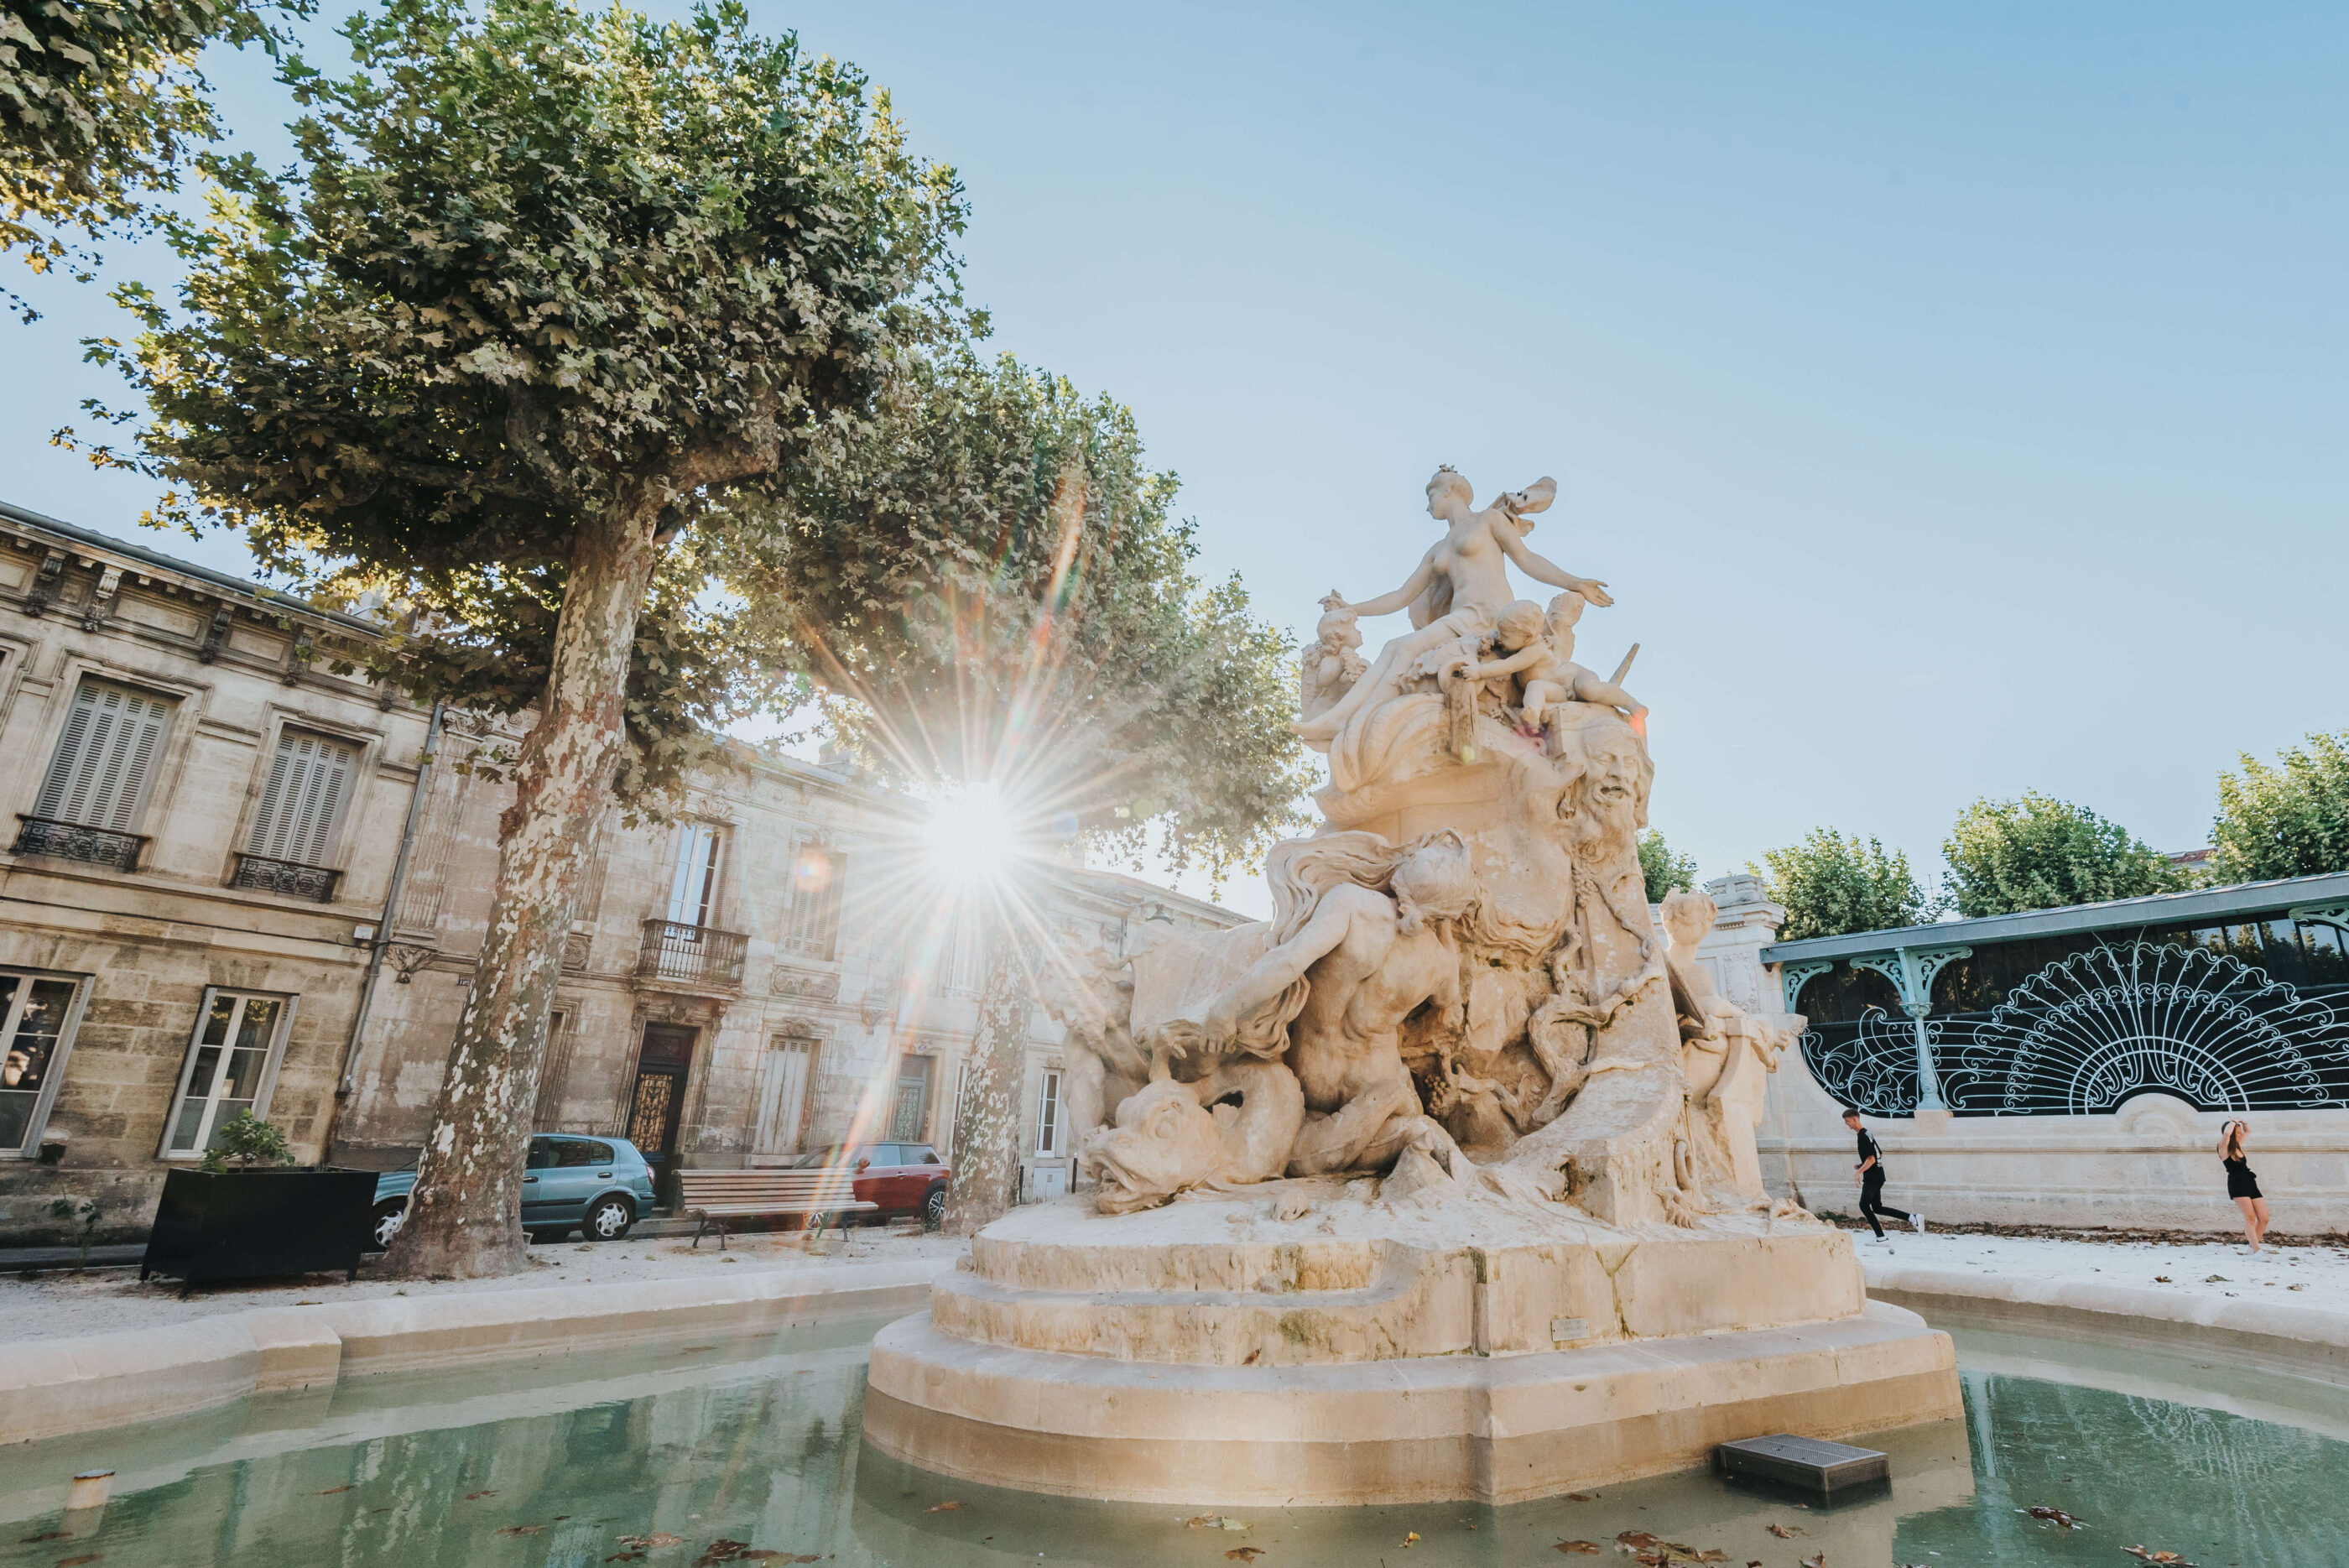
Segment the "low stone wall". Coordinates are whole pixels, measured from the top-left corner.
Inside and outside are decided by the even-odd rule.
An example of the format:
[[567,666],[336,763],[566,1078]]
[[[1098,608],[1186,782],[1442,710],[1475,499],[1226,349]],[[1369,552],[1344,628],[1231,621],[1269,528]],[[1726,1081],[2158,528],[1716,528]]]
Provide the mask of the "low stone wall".
[[2349,1312],[2310,1306],[2186,1295],[2132,1286],[1870,1262],[1867,1268],[1870,1300],[1912,1310],[1938,1329],[1992,1329],[2015,1333],[2087,1336],[2107,1348],[2135,1348],[2220,1359],[2230,1366],[2312,1379],[2349,1388]]
[[[2099,1116],[1936,1118],[1866,1117],[1884,1151],[1888,1203],[1946,1222],[2240,1233],[2241,1224],[2215,1151],[2226,1114],[2205,1112],[2166,1094],[2133,1097],[2118,1113]],[[2251,1156],[2279,1235],[2333,1235],[2349,1230],[2349,1108],[2251,1114]],[[1775,1196],[1794,1197],[1814,1211],[1857,1214],[1854,1136],[1841,1124],[1839,1106],[1812,1079],[1797,1051],[1789,1050],[1773,1077],[1758,1144],[1765,1180]]]
[[926,1261],[752,1272],[721,1281],[652,1282],[490,1292],[463,1292],[224,1314],[180,1324],[47,1342],[0,1366],[0,1441],[21,1442],[188,1414],[261,1394],[325,1386],[347,1377],[556,1357],[672,1338],[769,1333],[827,1319],[926,1308],[933,1282],[952,1262]]

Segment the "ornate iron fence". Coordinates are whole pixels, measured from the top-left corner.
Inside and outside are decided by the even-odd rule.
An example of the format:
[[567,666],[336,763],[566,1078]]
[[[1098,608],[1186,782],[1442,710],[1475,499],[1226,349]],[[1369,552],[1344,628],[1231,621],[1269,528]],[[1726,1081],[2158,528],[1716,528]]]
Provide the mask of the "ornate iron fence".
[[747,952],[748,935],[656,919],[644,921],[636,977],[683,985],[737,991],[741,987]]
[[341,870],[238,852],[236,867],[228,883],[231,888],[270,892],[323,902],[332,901]]
[[[2342,1010],[2232,955],[2208,949],[2140,940],[2099,946],[2049,964],[2013,989],[1995,1011],[1929,1019],[1928,1036],[1945,1101],[1960,1115],[2075,1115],[2109,1113],[2138,1091],[2161,1089],[2206,1109],[2243,1111],[2349,1106],[2349,995],[2333,994]],[[1914,1024],[1871,1007],[1855,1023],[1812,1027],[1801,1038],[1806,1063],[1826,1091],[1874,1115],[1908,1115],[1918,1099]]]
[[149,837],[58,820],[19,814],[20,828],[12,847],[12,853],[45,855],[87,862],[127,873],[135,871]]

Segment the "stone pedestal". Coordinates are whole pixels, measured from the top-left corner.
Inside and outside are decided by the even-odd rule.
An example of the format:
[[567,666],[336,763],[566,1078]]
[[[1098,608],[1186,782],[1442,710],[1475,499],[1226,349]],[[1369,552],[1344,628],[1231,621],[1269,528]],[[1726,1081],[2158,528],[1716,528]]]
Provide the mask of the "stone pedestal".
[[1867,1304],[1847,1236],[1805,1219],[1714,1215],[1693,1231],[1659,1225],[1632,1234],[1461,1182],[1288,1181],[1116,1219],[1092,1214],[1077,1200],[1022,1209],[976,1238],[970,1266],[938,1282],[929,1314],[895,1323],[875,1340],[864,1430],[880,1451],[923,1469],[990,1485],[1095,1499],[1226,1506],[1456,1500],[1509,1502],[1703,1464],[1714,1443],[1784,1430],[1837,1438],[1955,1417],[1961,1408],[1951,1341],[1903,1310]]

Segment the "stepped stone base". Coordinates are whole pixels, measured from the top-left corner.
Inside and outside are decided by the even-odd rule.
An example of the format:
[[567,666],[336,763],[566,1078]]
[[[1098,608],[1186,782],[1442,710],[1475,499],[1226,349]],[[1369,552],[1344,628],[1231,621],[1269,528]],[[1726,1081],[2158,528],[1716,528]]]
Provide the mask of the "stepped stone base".
[[1517,1355],[1456,1355],[1292,1366],[1178,1364],[1025,1349],[947,1336],[926,1314],[893,1324],[874,1342],[864,1435],[885,1455],[936,1473],[1021,1490],[1098,1499],[1211,1506],[1305,1506],[1440,1501],[1519,1501],[1704,1464],[1716,1443],[1783,1430],[1838,1438],[1958,1417],[1962,1412],[1951,1341],[1904,1309],[1871,1304],[1856,1316],[1795,1326],[1651,1339]]

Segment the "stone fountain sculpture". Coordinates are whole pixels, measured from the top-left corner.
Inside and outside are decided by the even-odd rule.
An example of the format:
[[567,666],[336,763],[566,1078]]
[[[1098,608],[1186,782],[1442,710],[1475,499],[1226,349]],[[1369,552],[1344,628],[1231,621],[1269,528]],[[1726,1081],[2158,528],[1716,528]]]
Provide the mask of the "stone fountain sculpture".
[[[1040,1000],[1066,1028],[1087,1192],[1017,1210],[982,1231],[926,1314],[894,1324],[875,1340],[865,1432],[885,1453],[933,1470],[1031,1490],[1200,1504],[1528,1498],[1702,1462],[1714,1442],[1787,1429],[1833,1437],[1951,1417],[1960,1409],[1951,1342],[1899,1309],[1870,1305],[1847,1238],[1763,1189],[1754,1138],[1764,1080],[1802,1021],[1749,1014],[1718,995],[1693,955],[1715,913],[1702,895],[1678,895],[1651,918],[1636,850],[1651,781],[1643,705],[1571,659],[1581,608],[1613,603],[1603,584],[1572,576],[1525,543],[1556,486],[1547,479],[1477,510],[1467,480],[1445,468],[1428,485],[1428,510],[1447,532],[1395,592],[1355,603],[1333,594],[1300,667],[1299,732],[1330,758],[1322,830],[1269,855],[1273,919],[1228,931],[1173,936],[1126,961],[1096,950],[1051,965]],[[1414,627],[1364,662],[1354,618],[1406,609]],[[1509,564],[1563,592],[1547,611],[1511,592]]]

